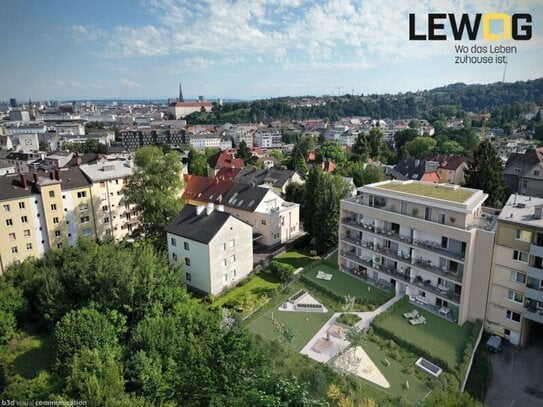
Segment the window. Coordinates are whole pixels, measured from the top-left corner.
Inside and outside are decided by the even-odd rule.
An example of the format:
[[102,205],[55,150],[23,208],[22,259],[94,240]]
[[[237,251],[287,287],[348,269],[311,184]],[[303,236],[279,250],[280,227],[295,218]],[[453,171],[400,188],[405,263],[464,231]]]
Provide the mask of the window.
[[170,240],[172,246],[176,246],[176,239],[172,237]]
[[55,230],[54,234],[56,238],[57,237],[60,237],[61,235],[61,231],[59,230]]
[[103,212],[107,212],[108,210],[108,206],[106,205],[104,206],[102,206],[102,210]]
[[177,262],[178,258],[176,253],[172,253],[172,260]]
[[400,211],[402,215],[406,215],[407,213],[407,202],[401,201],[400,207]]
[[100,195],[100,199],[102,200],[106,200],[107,198],[107,194],[103,193]]
[[57,249],[61,249],[62,247],[62,243],[59,243],[55,246],[57,246]]
[[522,188],[525,189],[527,188],[528,181],[527,180],[523,180],[522,183]]
[[219,248],[220,251],[222,251],[226,250],[226,244],[224,243],[222,243]]
[[59,218],[57,217],[53,217],[53,224],[58,224],[59,222]]
[[432,216],[432,208],[428,207],[425,207],[425,220],[426,220],[430,221]]
[[81,223],[85,223],[89,222],[90,218],[89,216],[82,216],[81,218],[80,216],[80,221]]
[[518,313],[508,310],[506,310],[506,319],[511,320],[516,322],[520,322],[520,317],[522,316]]
[[13,226],[13,222],[12,219],[6,219],[6,225],[9,226]]
[[509,290],[508,293],[508,300],[518,303],[522,304],[523,300],[523,295],[515,291],[511,290]]
[[226,265],[226,259],[222,259],[221,262],[221,267],[225,267]]
[[520,262],[527,263],[528,261],[528,253],[516,250],[514,250],[513,257],[513,259]]
[[184,242],[184,249],[188,251],[189,249],[189,244],[188,242]]
[[109,224],[110,220],[110,219],[109,217],[105,217],[104,220],[103,224],[104,223],[105,224]]
[[26,245],[26,249],[27,251],[31,251],[32,249],[32,243],[27,243]]
[[538,170],[534,170],[533,176],[534,175],[535,176],[539,176],[540,175],[540,171]]
[[504,334],[505,336],[509,336],[511,332],[509,329],[504,329]]
[[439,214],[438,212],[438,223],[443,224],[445,224],[445,214],[440,212]]
[[9,240],[12,241],[16,240],[16,236],[15,233],[9,233]]
[[261,222],[262,225],[266,225],[266,220],[264,219],[262,219]]
[[51,204],[51,209],[52,211],[56,211],[57,209],[57,205],[55,204]]
[[4,204],[6,205],[3,205],[4,212],[10,212],[10,205],[8,204]]
[[226,273],[222,275],[222,281],[223,283],[227,283],[228,280],[227,275]]
[[191,281],[192,277],[190,272],[189,274],[188,271],[185,276],[186,276],[186,279],[187,281]]
[[532,232],[530,231],[519,229],[517,229],[515,233],[515,239],[527,242],[530,242],[532,238]]
[[86,191],[80,191],[78,192],[77,193],[77,197],[80,198],[85,198],[86,196]]
[[22,216],[21,218],[21,222],[24,223],[28,223],[28,219],[27,216]]
[[524,273],[519,272],[515,271],[511,271],[510,274],[510,281],[512,281],[518,283],[524,284],[526,280],[526,274]]
[[15,247],[12,247],[11,250],[12,254],[16,254],[18,253],[18,249],[15,245]]
[[185,257],[185,265],[187,266],[191,266],[191,263],[190,258]]
[[30,231],[29,229],[25,229],[23,233],[24,237],[30,237]]
[[229,247],[231,248],[235,247],[235,239],[233,239],[229,241]]
[[88,206],[89,208],[88,204],[82,204],[79,206],[79,210],[81,211],[85,211],[88,210]]
[[92,234],[92,229],[90,228],[84,228],[82,231],[82,235],[86,237],[91,236]]
[[55,192],[53,191],[49,191],[49,198],[54,198],[55,196]]
[[25,209],[25,203],[23,202],[19,202],[19,204],[18,204],[20,209]]
[[234,263],[236,260],[236,256],[234,255],[233,254],[230,258],[230,263]]

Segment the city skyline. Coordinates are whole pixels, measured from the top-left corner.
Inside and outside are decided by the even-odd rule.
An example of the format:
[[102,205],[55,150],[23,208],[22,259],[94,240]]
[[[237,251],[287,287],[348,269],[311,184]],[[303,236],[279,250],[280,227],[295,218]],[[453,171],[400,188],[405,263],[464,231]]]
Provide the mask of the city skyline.
[[518,52],[508,55],[505,82],[534,79],[542,76],[543,29],[538,23],[543,15],[543,4],[535,0],[487,1],[408,1],[404,2],[332,0],[317,2],[279,0],[190,2],[169,0],[155,0],[77,3],[55,0],[50,2],[28,1],[5,3],[0,20],[0,30],[3,40],[3,73],[0,77],[0,100],[57,99],[161,99],[177,96],[178,83],[182,82],[185,98],[192,99],[204,94],[208,99],[231,98],[247,100],[281,96],[393,93],[429,89],[456,82],[489,83],[501,81],[504,75],[504,64],[455,64],[455,45],[485,45],[483,40],[443,41],[409,41],[409,13],[417,14],[417,32],[424,32],[427,23],[424,19],[428,13],[486,13],[493,12],[532,14],[532,38],[527,41],[502,41],[494,44],[516,46]]

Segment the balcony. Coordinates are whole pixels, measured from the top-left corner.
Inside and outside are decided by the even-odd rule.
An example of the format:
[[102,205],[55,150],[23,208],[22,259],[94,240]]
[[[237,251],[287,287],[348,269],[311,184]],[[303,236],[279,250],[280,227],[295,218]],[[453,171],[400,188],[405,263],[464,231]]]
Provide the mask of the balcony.
[[542,246],[535,244],[531,244],[530,249],[530,255],[543,258],[543,246]]
[[450,288],[443,286],[439,286],[437,287],[432,285],[429,281],[425,281],[419,276],[418,276],[412,280],[411,284],[425,291],[430,292],[448,301],[451,301],[459,305],[461,296],[453,292]]
[[[430,304],[422,304],[416,301],[415,297],[410,297],[409,300],[410,303],[418,307],[426,310],[436,315],[453,323],[457,323],[458,307],[454,306],[444,307],[439,306]],[[450,310],[447,312],[441,311],[445,308],[447,308]]]
[[534,307],[529,306],[531,307],[525,307],[522,312],[523,317],[536,322],[543,324],[543,309],[539,309]]
[[455,272],[448,270],[444,267],[438,267],[434,265],[431,261],[420,259],[414,260],[414,265],[423,269],[431,272],[445,278],[453,280],[458,282],[462,282],[463,273],[459,272]]
[[533,266],[529,266],[527,272],[528,277],[534,278],[539,280],[543,280],[543,269]]
[[528,285],[525,290],[525,295],[527,299],[538,301],[542,303],[543,303],[543,290],[541,290],[537,287]]
[[370,268],[376,271],[381,272],[388,275],[389,277],[403,281],[410,282],[410,277],[408,273],[403,273],[398,270],[376,263],[369,257],[365,257],[357,256],[354,252],[342,251],[341,250],[340,255],[355,262],[356,263]]

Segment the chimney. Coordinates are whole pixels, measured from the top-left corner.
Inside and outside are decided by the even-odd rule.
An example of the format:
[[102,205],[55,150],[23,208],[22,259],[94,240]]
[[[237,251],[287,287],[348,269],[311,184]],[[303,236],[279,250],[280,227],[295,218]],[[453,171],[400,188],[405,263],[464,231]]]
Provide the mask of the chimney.
[[208,216],[213,212],[214,208],[214,204],[212,203],[208,203],[206,209],[206,215]]
[[197,216],[201,215],[205,208],[204,206],[197,206],[196,209],[196,214]]
[[49,171],[49,176],[51,180],[54,180],[54,173],[53,171]]
[[542,219],[543,211],[543,205],[539,205],[534,207],[534,219]]
[[56,180],[60,180],[60,171],[58,168],[54,170],[55,181]]
[[24,174],[20,174],[20,180],[23,188],[26,189],[27,189],[27,180]]

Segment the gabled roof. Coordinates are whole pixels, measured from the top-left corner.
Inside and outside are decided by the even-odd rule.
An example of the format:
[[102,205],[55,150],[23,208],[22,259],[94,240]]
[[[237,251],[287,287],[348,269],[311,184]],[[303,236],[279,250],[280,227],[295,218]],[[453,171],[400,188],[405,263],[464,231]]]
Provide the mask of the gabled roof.
[[[23,175],[27,181],[27,188],[25,189],[21,180],[21,176],[17,174],[8,174],[10,175],[0,176],[0,201],[13,199],[18,198],[22,198],[30,196],[34,194],[39,194],[39,192],[34,182],[33,182],[31,174],[24,174]],[[28,176],[26,175],[30,175],[30,179]]]
[[[543,147],[541,147],[531,150],[523,154],[519,153],[511,153],[505,165],[504,172],[509,172],[513,168],[519,168],[528,170],[538,163],[543,166]],[[523,171],[518,175],[522,175]]]
[[449,170],[456,171],[463,163],[467,163],[468,159],[463,156],[453,155],[449,155],[433,154],[426,157],[426,161],[433,161],[438,162],[441,168]]
[[244,163],[242,159],[234,158],[223,151],[220,151],[208,159],[208,164],[211,168],[218,169],[225,167],[234,168],[244,168]]
[[192,240],[207,244],[211,241],[231,216],[229,213],[221,212],[214,209],[208,216],[205,209],[198,215],[196,206],[190,205],[185,205],[179,214],[166,226],[165,230],[170,233]]
[[185,190],[182,197],[185,200],[195,200],[203,202],[212,202],[220,204],[223,202],[226,195],[230,189],[235,184],[229,180],[222,180],[215,178],[191,175],[185,175]]
[[[394,166],[392,170],[392,174],[395,179],[402,180],[412,180],[421,181],[425,175],[425,174],[432,173],[438,174],[436,171],[428,171],[426,166],[427,162],[425,160],[411,159],[407,159]],[[437,178],[439,179],[439,175]]]
[[283,188],[288,183],[289,179],[295,175],[295,171],[286,169],[277,168],[273,168],[262,170],[247,167],[242,169],[234,179],[234,181],[245,184],[250,184],[259,185],[271,183],[274,187]]
[[265,196],[270,191],[268,188],[238,183],[234,183],[234,184],[225,197],[223,204],[229,207],[247,211],[254,212]]
[[215,176],[215,178],[219,179],[220,180],[231,180],[235,178],[242,170],[241,168],[234,168],[224,167],[219,170]]

